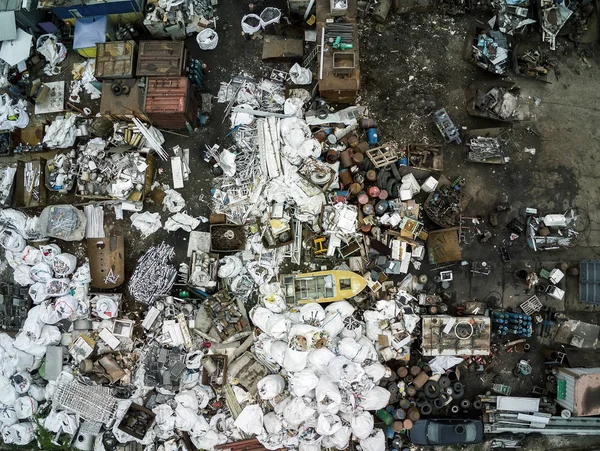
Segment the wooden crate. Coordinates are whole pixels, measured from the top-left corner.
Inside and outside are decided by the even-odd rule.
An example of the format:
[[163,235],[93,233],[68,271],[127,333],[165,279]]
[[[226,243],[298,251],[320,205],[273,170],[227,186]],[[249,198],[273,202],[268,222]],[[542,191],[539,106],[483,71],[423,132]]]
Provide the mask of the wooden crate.
[[133,78],[135,73],[135,67],[137,48],[136,41],[130,40],[128,41],[118,41],[99,43],[96,44],[96,53],[95,74],[96,78],[100,80],[110,79]]
[[185,43],[180,41],[141,41],[139,49],[137,69],[137,77],[143,76],[162,77],[170,76],[177,77],[183,75],[186,61],[186,54]]

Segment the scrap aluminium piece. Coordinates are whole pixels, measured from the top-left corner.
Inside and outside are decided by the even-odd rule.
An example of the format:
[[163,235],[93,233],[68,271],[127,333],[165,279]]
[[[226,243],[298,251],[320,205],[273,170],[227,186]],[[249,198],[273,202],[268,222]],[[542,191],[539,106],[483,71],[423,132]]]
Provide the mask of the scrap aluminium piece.
[[539,47],[533,48],[524,48],[518,43],[513,50],[512,61],[512,70],[518,75],[549,83],[548,76],[551,69],[555,66],[555,62],[544,52]]
[[445,109],[440,109],[434,113],[433,119],[436,126],[442,135],[446,143],[456,142],[457,144],[461,144],[461,140],[459,131],[453,122]]
[[472,63],[492,73],[500,75],[507,75],[509,67],[509,45],[505,36],[501,33],[497,31],[492,31],[476,28],[475,35],[473,42],[471,54],[472,59]]
[[439,180],[438,187],[434,192],[430,193],[424,205],[424,210],[431,220],[443,228],[453,227],[459,223],[461,213],[470,201],[470,197],[462,192],[465,182],[465,178],[459,177],[452,183],[443,175]]
[[522,35],[526,33],[526,26],[535,23],[536,21],[530,18],[529,0],[505,0],[500,3],[496,18],[499,31],[510,36],[517,35]]
[[164,243],[151,247],[138,261],[136,268],[130,279],[128,286],[128,291],[131,297],[137,302],[148,304],[152,303],[157,295],[166,294],[171,290],[177,276],[177,269],[170,263],[175,254],[174,248]]
[[574,12],[568,8],[562,0],[540,0],[539,10],[542,33],[542,41],[549,43],[551,51],[556,49],[556,38],[567,21]]
[[509,145],[509,140],[508,133],[506,128],[489,128],[491,129],[472,130],[468,132],[465,141],[466,158],[468,162],[495,164],[504,164],[508,155]]
[[470,115],[492,119],[505,122],[522,121],[525,117],[526,113],[522,107],[520,100],[520,89],[516,83],[500,81],[492,83],[488,82],[476,82],[471,85],[467,94],[467,110]]

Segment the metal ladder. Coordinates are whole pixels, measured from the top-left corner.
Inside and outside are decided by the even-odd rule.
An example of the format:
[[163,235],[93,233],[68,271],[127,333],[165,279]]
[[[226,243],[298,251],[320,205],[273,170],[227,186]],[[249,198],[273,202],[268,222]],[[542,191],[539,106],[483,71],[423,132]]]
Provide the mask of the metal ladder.
[[314,48],[307,56],[304,60],[302,64],[304,68],[308,67],[316,57],[320,50],[320,45],[317,44]]

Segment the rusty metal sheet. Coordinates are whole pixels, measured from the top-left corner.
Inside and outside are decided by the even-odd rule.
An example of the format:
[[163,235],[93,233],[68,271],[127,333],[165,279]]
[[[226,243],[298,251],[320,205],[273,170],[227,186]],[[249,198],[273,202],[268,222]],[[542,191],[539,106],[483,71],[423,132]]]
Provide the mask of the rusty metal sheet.
[[[106,289],[114,288],[120,286],[124,281],[125,276],[124,249],[124,236],[116,236],[118,237],[100,238],[91,238],[87,240],[88,254],[90,263],[91,279],[91,285],[97,288]],[[116,278],[116,282],[112,283],[105,283],[106,277],[111,274]]]

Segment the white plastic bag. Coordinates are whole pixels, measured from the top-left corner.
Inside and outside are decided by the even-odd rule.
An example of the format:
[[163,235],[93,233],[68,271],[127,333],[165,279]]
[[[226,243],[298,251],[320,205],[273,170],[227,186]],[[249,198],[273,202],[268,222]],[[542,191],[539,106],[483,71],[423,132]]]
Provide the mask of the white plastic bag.
[[340,383],[342,386],[351,384],[353,382],[360,380],[364,374],[364,370],[359,364],[352,362],[344,356],[337,356],[329,362],[328,371],[328,375],[334,383],[335,382]]
[[242,31],[247,34],[253,34],[261,30],[261,20],[259,16],[255,14],[248,14],[243,17],[241,23]]
[[295,396],[299,397],[307,395],[310,391],[316,388],[319,383],[319,378],[315,375],[313,371],[309,369],[304,369],[304,370],[290,374],[288,378],[289,384],[289,389],[291,394]]
[[117,316],[118,306],[116,302],[111,298],[107,296],[99,296],[95,298],[96,307],[95,305],[94,311],[100,318],[105,319],[113,319]]
[[253,324],[264,332],[268,331],[267,330],[267,322],[274,313],[268,309],[259,306],[252,309],[250,313]]
[[332,382],[329,378],[324,376],[320,380],[315,390],[315,394],[317,405],[317,409],[319,413],[337,414],[341,403],[341,395],[338,386]]
[[24,264],[22,264],[15,269],[13,273],[13,278],[15,282],[21,286],[27,286],[33,284],[34,282],[30,276],[30,267]]
[[6,426],[11,426],[19,421],[15,411],[14,406],[8,406],[0,403],[0,421],[3,427]]
[[308,303],[303,305],[300,309],[300,319],[302,323],[308,324],[312,326],[321,327],[322,324],[325,318],[325,312],[322,306],[318,303]]
[[324,437],[322,443],[323,448],[331,448],[339,450],[343,450],[347,448],[349,444],[350,438],[352,433],[350,428],[347,426],[342,426],[337,432],[331,435]]
[[68,434],[73,434],[77,431],[78,425],[75,415],[69,414],[65,411],[56,411],[52,410],[48,416],[43,420],[43,426],[47,429],[52,432],[57,432],[60,430]]
[[311,84],[312,80],[312,72],[310,69],[302,67],[296,62],[289,71],[290,78],[293,83],[297,85],[306,85]]
[[298,426],[303,423],[307,422],[307,421],[315,416],[316,410],[312,408],[305,402],[304,398],[292,398],[286,405],[283,410],[283,417],[290,425],[294,426]]
[[0,375],[0,403],[5,404],[3,405],[13,406],[18,396],[16,391],[9,379],[3,375]]
[[360,440],[360,445],[363,451],[386,451],[386,439],[383,430],[377,428],[367,437]]
[[217,32],[213,29],[207,28],[197,34],[196,40],[201,50],[212,50],[216,48],[219,40]]
[[280,314],[274,313],[267,320],[265,325],[266,329],[265,332],[276,339],[280,340],[287,339],[288,331],[290,327],[290,322],[288,318]]
[[334,434],[339,431],[342,427],[342,422],[339,416],[327,413],[323,413],[325,414],[320,414],[317,420],[317,424],[316,429],[317,433],[323,436],[326,436]]
[[237,428],[248,434],[260,435],[263,431],[263,412],[259,405],[253,404],[255,405],[249,405],[244,408],[237,418],[234,423]]
[[270,25],[275,23],[279,23],[281,16],[281,11],[277,8],[271,7],[267,7],[261,12],[260,16],[260,20],[262,28],[264,28]]
[[47,282],[53,278],[53,272],[51,268],[47,263],[42,262],[37,264],[30,268],[30,275],[31,279],[35,282]]
[[390,392],[382,387],[374,387],[365,394],[359,398],[359,405],[365,410],[372,410],[374,411],[385,408],[388,405],[390,397]]
[[41,262],[43,258],[42,252],[38,249],[32,246],[27,245],[23,250],[20,255],[21,263],[31,266]]
[[270,354],[272,358],[278,365],[283,366],[286,352],[288,348],[288,346],[285,342],[281,341],[274,341],[271,345],[270,350]]
[[308,352],[302,351],[298,351],[288,348],[287,348],[285,352],[282,366],[289,372],[297,372],[301,371],[306,367],[308,356]]
[[257,384],[257,390],[259,395],[261,399],[265,400],[269,400],[274,398],[283,392],[285,388],[285,382],[284,378],[279,375],[269,375],[261,379]]
[[197,415],[195,411],[181,404],[177,404],[175,411],[175,428],[179,430],[188,432],[191,431],[194,425],[197,421]]
[[62,252],[60,247],[52,242],[51,244],[40,246],[40,251],[42,252],[43,260],[46,264],[52,265],[54,258]]
[[283,429],[283,423],[274,412],[270,412],[265,414],[263,418],[263,425],[265,429],[268,434],[275,434],[280,433]]
[[45,300],[49,298],[46,291],[46,283],[42,282],[37,282],[30,286],[28,292],[34,304],[38,305]]
[[327,367],[332,359],[336,357],[334,353],[327,348],[321,348],[310,351],[308,355],[308,364],[315,374],[322,376],[327,374]]
[[24,419],[32,417],[37,410],[38,406],[38,402],[30,396],[21,396],[15,401],[14,406],[16,414],[18,419]]
[[370,365],[364,367],[365,372],[370,379],[372,379],[375,384],[378,384],[385,375],[387,370],[385,366],[379,362],[375,362]]
[[8,427],[4,427],[2,430],[3,441],[7,444],[25,445],[34,440],[35,436],[34,431],[34,423],[30,422],[21,422]]
[[54,257],[52,264],[53,270],[56,276],[61,277],[65,277],[71,274],[75,271],[77,263],[77,259],[74,255],[67,253],[62,253]]
[[358,439],[363,439],[369,436],[373,430],[374,424],[374,419],[373,415],[368,412],[364,411],[365,412],[359,412],[354,414],[351,419],[350,422],[352,432]]
[[334,338],[340,334],[344,328],[344,321],[342,317],[339,313],[335,312],[327,312],[322,327],[325,332],[327,332],[330,338]]
[[11,252],[18,253],[24,250],[26,246],[26,240],[17,231],[6,229],[8,230],[4,230],[0,236],[0,243],[6,250]]
[[67,295],[70,291],[70,283],[68,279],[51,279],[46,282],[46,292],[49,297],[59,297]]
[[37,401],[40,402],[44,401],[46,398],[46,387],[45,387],[38,385],[35,384],[31,385],[28,391],[29,396],[30,396]]
[[11,377],[12,382],[15,389],[18,394],[22,395],[28,392],[31,386],[31,375],[26,371],[21,371]]
[[339,313],[342,317],[344,319],[350,316],[354,313],[355,309],[348,301],[340,301],[329,304],[325,309],[326,313],[330,313],[335,312]]

